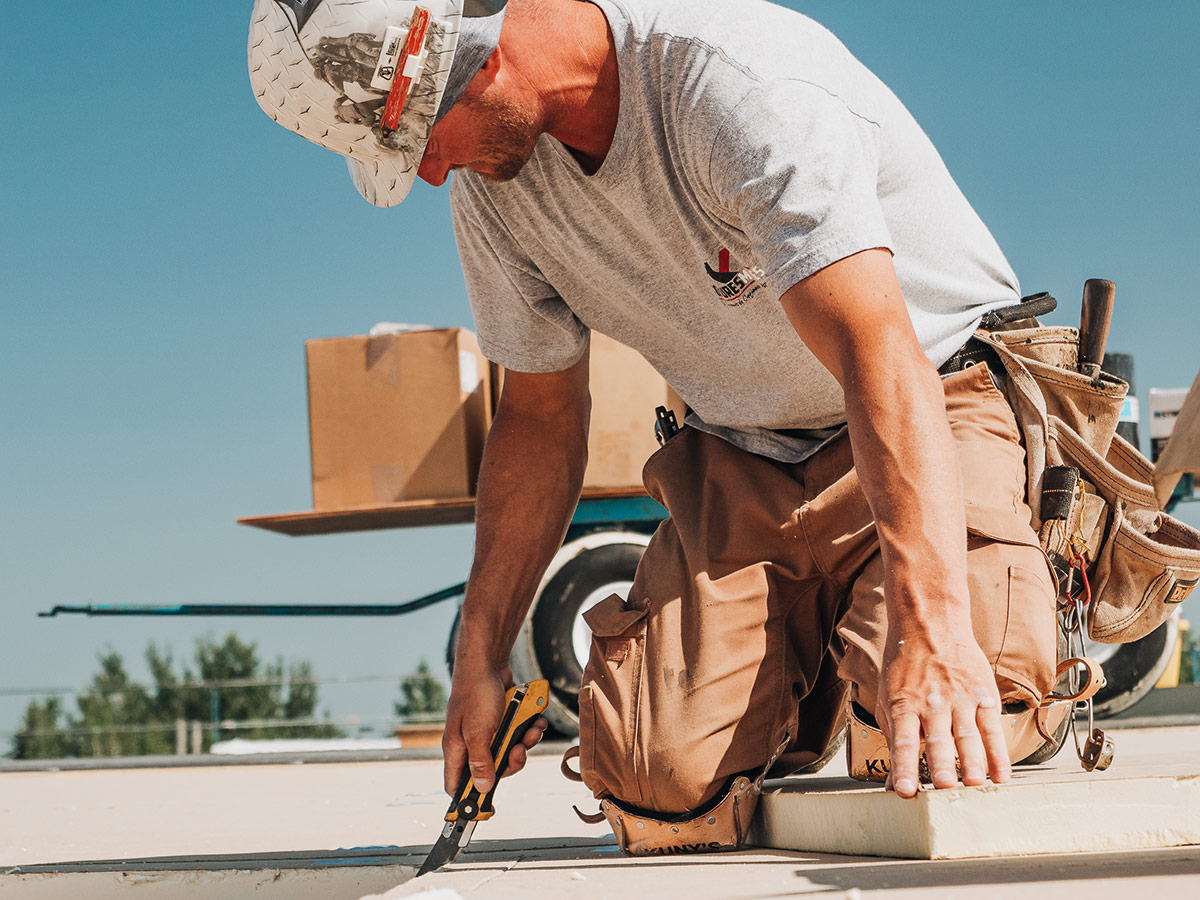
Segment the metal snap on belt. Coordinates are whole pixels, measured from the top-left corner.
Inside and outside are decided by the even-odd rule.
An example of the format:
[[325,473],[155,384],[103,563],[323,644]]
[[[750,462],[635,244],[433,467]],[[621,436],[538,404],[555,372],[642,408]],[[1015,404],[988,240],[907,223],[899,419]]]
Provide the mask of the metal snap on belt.
[[670,830],[674,834],[678,834],[679,830],[677,826],[672,826]]
[[644,824],[642,821],[638,821],[637,823],[636,821],[636,828],[640,830],[644,828]]
[[711,816],[706,820],[708,824],[712,825],[716,824],[716,820],[715,817]]

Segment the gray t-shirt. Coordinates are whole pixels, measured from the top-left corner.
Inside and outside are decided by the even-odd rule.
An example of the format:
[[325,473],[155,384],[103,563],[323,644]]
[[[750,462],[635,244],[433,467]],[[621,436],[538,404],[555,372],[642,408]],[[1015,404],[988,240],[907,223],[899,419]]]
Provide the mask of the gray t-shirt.
[[599,171],[589,177],[561,143],[544,134],[517,179],[496,184],[464,169],[454,173],[451,195],[454,224],[481,347],[491,360],[520,372],[555,372],[578,362],[593,328],[637,349],[666,379],[699,417],[690,420],[751,451],[793,462],[811,450],[813,439],[795,429],[825,429],[845,423],[844,402],[838,383],[802,343],[777,300],[788,288],[827,265],[867,248],[890,249],[916,333],[932,364],[940,365],[966,341],[984,313],[1018,302],[1018,282],[994,240],[957,187],[930,141],[897,98],[828,31],[802,15],[761,0],[592,0],[605,13],[614,38],[620,77],[619,115],[612,147]]

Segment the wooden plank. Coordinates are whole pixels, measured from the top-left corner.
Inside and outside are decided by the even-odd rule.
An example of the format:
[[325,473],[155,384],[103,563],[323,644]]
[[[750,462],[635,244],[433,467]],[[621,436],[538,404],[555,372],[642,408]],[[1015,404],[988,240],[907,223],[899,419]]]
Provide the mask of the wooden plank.
[[238,518],[238,523],[293,536],[339,533],[396,528],[469,523],[474,519],[474,498],[414,501],[377,507],[364,507],[341,510],[318,510],[272,515]]
[[[462,498],[410,501],[373,507],[361,507],[339,510],[319,510],[238,518],[237,523],[292,536],[303,536],[398,528],[470,523],[474,520],[475,498]],[[645,496],[645,491],[638,486],[619,489],[589,490],[583,491],[582,500],[605,500]]]

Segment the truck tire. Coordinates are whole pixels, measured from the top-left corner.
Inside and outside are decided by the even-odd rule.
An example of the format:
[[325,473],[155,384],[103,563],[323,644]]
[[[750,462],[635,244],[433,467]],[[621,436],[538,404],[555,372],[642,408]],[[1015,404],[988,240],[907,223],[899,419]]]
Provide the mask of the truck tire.
[[1102,718],[1111,717],[1131,707],[1148,694],[1164,672],[1172,659],[1179,631],[1177,612],[1154,631],[1137,641],[1115,645],[1085,641],[1085,652],[1102,664],[1106,683],[1094,697],[1094,714]]
[[555,730],[564,737],[573,738],[579,734],[578,693],[592,638],[582,616],[591,606],[613,593],[626,596],[649,538],[645,535],[626,531],[602,531],[591,533],[565,544],[556,555],[539,587],[510,657],[510,664],[517,682],[546,677],[550,685],[550,701],[546,716]]

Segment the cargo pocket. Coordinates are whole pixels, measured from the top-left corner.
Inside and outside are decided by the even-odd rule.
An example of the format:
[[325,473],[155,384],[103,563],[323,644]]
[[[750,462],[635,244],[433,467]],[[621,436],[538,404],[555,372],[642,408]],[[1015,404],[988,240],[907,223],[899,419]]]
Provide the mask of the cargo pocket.
[[591,651],[579,697],[580,737],[580,771],[584,782],[596,797],[611,795],[624,798],[637,795],[635,770],[633,760],[644,663],[647,617],[650,610],[649,604],[631,606],[619,595],[613,593],[583,615],[592,633]]
[[1054,687],[1057,650],[1054,590],[1051,578],[1041,558],[1031,549],[1024,553],[1026,565],[1010,565],[1008,571],[1007,622],[995,661],[997,684],[1003,701],[1018,701],[1030,707],[1037,706]]
[[1119,505],[1115,511],[1110,535],[1097,562],[1092,588],[1095,600],[1089,621],[1089,633],[1092,639],[1106,643],[1128,643],[1148,635],[1162,624],[1200,581],[1200,532],[1163,514],[1156,530],[1144,534],[1126,517],[1124,505]]

